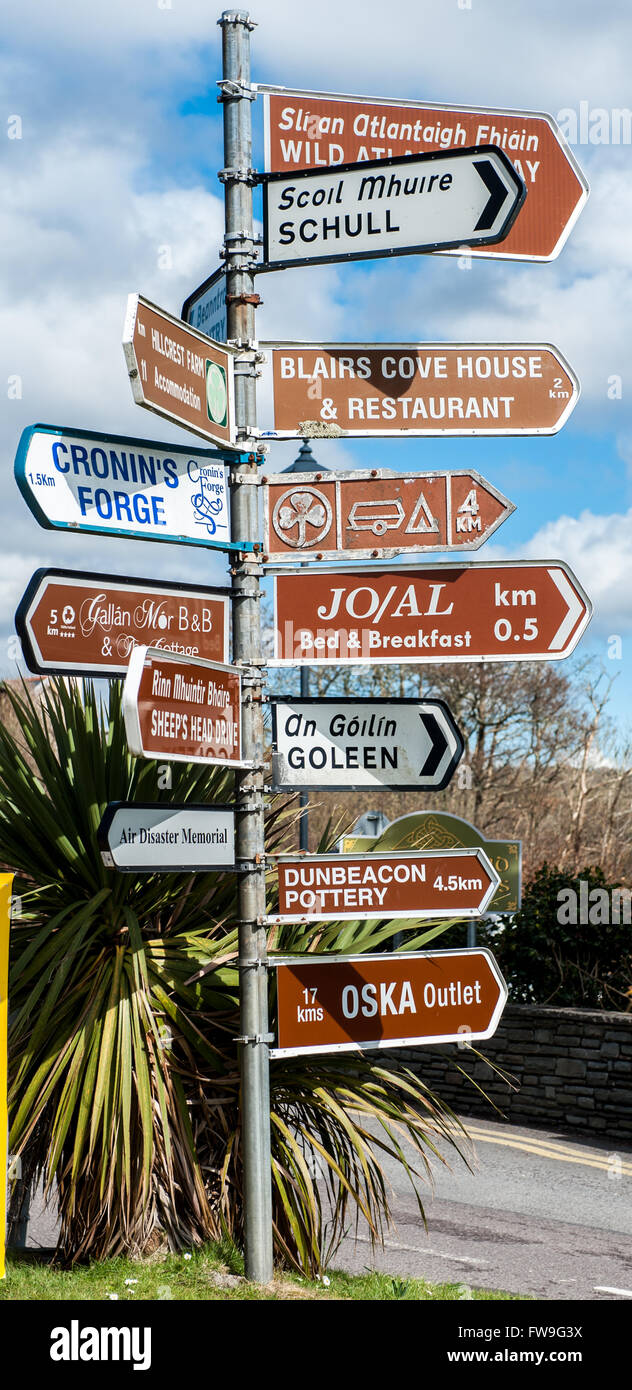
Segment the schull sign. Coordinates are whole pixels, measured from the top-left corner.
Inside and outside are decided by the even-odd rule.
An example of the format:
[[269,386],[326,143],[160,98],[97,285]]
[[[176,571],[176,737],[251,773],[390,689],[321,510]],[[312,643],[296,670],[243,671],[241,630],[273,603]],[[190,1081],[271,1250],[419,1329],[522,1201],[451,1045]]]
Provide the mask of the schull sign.
[[407,254],[467,245],[486,245],[504,240],[527,193],[524,183],[503,151],[490,144],[474,148],[339,166],[333,169],[264,175],[264,269]]

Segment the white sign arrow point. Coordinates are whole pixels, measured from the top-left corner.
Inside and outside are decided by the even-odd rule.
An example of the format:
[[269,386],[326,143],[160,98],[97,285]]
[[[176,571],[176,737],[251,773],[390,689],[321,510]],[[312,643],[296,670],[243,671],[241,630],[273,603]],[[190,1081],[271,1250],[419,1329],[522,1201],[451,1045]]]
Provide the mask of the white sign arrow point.
[[584,609],[584,605],[570,583],[564,572],[560,569],[549,568],[548,573],[568,606],[568,611],[549,645],[550,650],[560,650],[564,647]]

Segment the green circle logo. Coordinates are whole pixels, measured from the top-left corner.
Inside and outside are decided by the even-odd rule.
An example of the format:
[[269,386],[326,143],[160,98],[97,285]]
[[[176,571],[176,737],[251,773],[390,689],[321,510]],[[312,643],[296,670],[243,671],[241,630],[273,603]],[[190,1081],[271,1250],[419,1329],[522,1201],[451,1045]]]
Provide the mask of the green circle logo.
[[227,410],[228,398],[226,376],[225,370],[216,363],[206,360],[206,397],[208,414],[211,421],[219,426],[227,426]]

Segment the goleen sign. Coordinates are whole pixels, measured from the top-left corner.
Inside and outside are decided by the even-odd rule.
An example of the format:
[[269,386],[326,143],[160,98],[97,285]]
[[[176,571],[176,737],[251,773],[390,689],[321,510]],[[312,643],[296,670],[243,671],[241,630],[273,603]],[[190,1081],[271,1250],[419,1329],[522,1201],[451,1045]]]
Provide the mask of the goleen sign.
[[277,1000],[277,1045],[271,1052],[272,1057],[487,1039],[495,1032],[507,999],[507,987],[493,956],[486,950],[477,948],[408,954],[313,957],[286,957],[269,962],[276,968]]
[[252,764],[241,760],[241,676],[236,668],[182,656],[175,653],[138,646],[132,652],[123,691],[123,710],[128,744],[131,752],[138,756],[173,761],[212,763],[230,767],[248,767]]

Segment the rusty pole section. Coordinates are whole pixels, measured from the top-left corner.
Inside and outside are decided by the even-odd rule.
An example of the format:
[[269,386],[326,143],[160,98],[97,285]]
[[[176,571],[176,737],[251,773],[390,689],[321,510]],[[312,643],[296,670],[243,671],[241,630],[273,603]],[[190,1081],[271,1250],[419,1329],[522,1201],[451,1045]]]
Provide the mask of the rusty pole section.
[[[262,676],[263,658],[260,623],[260,552],[235,552],[232,574],[233,612],[233,660],[243,674],[243,756],[254,763],[253,770],[236,772],[236,854],[243,867],[238,879],[241,1030],[240,1049],[241,1099],[241,1141],[244,1176],[246,1278],[267,1284],[273,1277],[267,971],[265,916],[265,867]],[[256,408],[255,249],[252,198],[252,91],[250,77],[250,33],[255,26],[246,11],[225,11],[219,21],[222,31],[223,73],[220,98],[224,116],[224,169],[219,173],[225,189],[225,247],[228,339],[245,350],[236,364],[236,417],[242,455],[231,471],[232,540],[260,542],[257,463]]]

